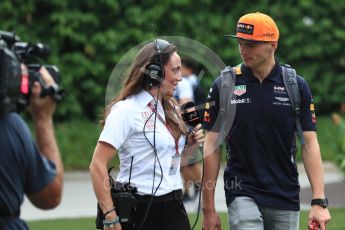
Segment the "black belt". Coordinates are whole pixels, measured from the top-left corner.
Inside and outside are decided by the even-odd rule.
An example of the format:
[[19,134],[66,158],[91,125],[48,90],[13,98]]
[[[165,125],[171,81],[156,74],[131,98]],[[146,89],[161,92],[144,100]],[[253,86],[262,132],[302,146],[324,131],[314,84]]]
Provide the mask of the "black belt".
[[182,191],[180,188],[179,190],[175,190],[169,193],[159,196],[143,195],[139,195],[135,194],[134,196],[135,196],[137,202],[144,202],[142,203],[150,202],[152,198],[153,203],[154,202],[162,202],[174,200],[178,200],[182,198]]

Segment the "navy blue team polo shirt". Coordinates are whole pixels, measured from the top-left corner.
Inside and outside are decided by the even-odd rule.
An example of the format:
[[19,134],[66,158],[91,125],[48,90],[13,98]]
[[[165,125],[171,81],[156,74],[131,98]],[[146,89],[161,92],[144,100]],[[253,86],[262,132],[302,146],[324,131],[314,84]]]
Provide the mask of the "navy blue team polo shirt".
[[16,113],[10,113],[1,117],[0,118],[0,158],[1,156],[0,165],[0,219],[6,218],[6,224],[1,229],[9,230],[20,229],[28,229],[28,227],[24,221],[19,219],[20,211],[20,207],[24,198],[24,194],[32,194],[40,191],[52,181],[56,175],[56,169],[55,164],[42,155],[32,137],[29,129],[21,117]]
[[[230,101],[236,105],[236,111],[235,118],[227,139],[227,166],[224,173],[225,190],[227,205],[237,196],[247,196],[252,198],[261,205],[284,210],[299,210],[299,185],[297,168],[295,162],[296,149],[294,117],[289,98],[283,82],[281,65],[276,63],[270,74],[261,82],[255,77],[249,68],[242,64],[241,69],[242,74],[237,75],[234,93],[237,98]],[[298,76],[298,84],[301,97],[301,116],[300,120],[303,131],[316,131],[316,124],[313,101],[310,89],[306,81]],[[206,109],[204,117],[204,130],[214,130],[214,125],[219,111],[219,99],[220,79],[217,78],[209,92],[208,101],[215,105]]]

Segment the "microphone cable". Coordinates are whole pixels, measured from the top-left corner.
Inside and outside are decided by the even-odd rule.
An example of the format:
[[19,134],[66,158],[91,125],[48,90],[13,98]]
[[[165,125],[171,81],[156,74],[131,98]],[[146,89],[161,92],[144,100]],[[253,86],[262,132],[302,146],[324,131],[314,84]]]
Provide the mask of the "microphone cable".
[[[156,125],[158,109],[158,98],[157,99],[155,98],[150,94],[153,98],[155,102],[154,109],[155,107],[154,111],[148,118],[145,122],[143,128],[143,132],[144,136],[147,141],[151,146],[155,155],[154,160],[153,179],[152,189],[151,194],[151,198],[146,209],[144,217],[141,222],[139,226],[135,229],[141,230],[140,229],[144,224],[147,218],[148,213],[151,206],[152,205],[154,196],[157,192],[162,182],[163,178],[163,172],[161,164],[157,153],[156,144]],[[155,114],[154,119],[153,141],[153,145],[147,137],[145,131],[146,125],[148,121],[149,121],[153,114]],[[155,173],[156,165],[157,160],[160,168],[161,174],[160,182],[154,192],[155,177]],[[159,96],[160,87],[158,88],[157,97]]]
[[200,185],[200,189],[198,199],[198,203],[197,214],[196,219],[193,225],[192,230],[194,230],[195,227],[199,219],[201,204],[201,196],[203,183],[204,177],[204,154],[203,150],[199,150],[201,151],[202,161],[202,173]]

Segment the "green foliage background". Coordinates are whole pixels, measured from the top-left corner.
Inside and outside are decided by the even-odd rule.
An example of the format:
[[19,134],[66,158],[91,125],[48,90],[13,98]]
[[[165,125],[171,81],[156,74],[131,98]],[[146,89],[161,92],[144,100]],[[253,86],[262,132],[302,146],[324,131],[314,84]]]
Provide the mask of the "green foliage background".
[[[49,45],[53,51],[51,57],[45,62],[57,65],[60,69],[63,87],[67,92],[65,99],[58,108],[56,119],[65,120],[77,117],[85,117],[94,121],[104,105],[105,90],[111,71],[121,58],[134,46],[153,37],[150,27],[151,22],[155,25],[158,35],[165,36],[183,36],[198,41],[211,49],[221,57],[227,65],[234,65],[240,62],[236,41],[223,38],[224,34],[234,33],[237,19],[245,13],[259,11],[272,15],[280,29],[280,38],[277,56],[279,61],[291,64],[308,80],[312,89],[319,112],[326,113],[335,109],[335,105],[344,100],[345,90],[345,54],[344,50],[345,32],[345,23],[342,12],[345,12],[345,1],[340,1],[336,4],[331,0],[298,0],[279,1],[267,0],[251,1],[173,0],[157,1],[153,0],[137,1],[96,0],[80,1],[54,0],[0,0],[0,30],[14,31],[20,36],[22,41],[41,42]],[[203,77],[203,84],[208,87],[215,76]]]

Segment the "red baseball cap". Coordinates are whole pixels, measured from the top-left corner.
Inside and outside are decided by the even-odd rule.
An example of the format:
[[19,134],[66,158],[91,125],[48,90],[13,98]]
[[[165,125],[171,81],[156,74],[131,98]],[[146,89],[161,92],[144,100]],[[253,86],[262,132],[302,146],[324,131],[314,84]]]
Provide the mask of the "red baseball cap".
[[250,13],[243,16],[238,20],[237,26],[236,35],[224,35],[227,37],[232,37],[240,39],[248,40],[253,41],[278,41],[279,37],[279,31],[277,26],[273,19],[269,16],[259,12],[254,13]]

